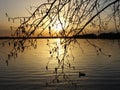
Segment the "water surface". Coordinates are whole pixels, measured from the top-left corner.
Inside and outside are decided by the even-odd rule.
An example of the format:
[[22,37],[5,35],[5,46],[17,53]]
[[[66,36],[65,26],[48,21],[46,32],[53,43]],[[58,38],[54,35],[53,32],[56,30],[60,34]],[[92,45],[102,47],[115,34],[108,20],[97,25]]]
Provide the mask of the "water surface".
[[[74,58],[75,56],[75,61],[71,60],[72,66],[76,66],[75,67],[76,70],[70,69],[66,70],[66,72],[69,76],[71,82],[72,80],[73,84],[65,82],[63,82],[59,84],[51,84],[51,86],[47,87],[46,86],[46,82],[51,82],[54,77],[54,68],[56,64],[54,60],[51,60],[49,67],[51,68],[47,72],[45,68],[50,56],[49,53],[49,48],[46,44],[46,39],[39,39],[37,44],[38,44],[36,49],[31,48],[22,53],[19,53],[18,58],[10,60],[8,67],[5,62],[6,56],[6,55],[9,51],[11,48],[7,45],[3,46],[5,47],[0,46],[0,90],[50,90],[98,90],[120,90],[120,48],[117,40],[90,40],[90,42],[94,43],[101,48],[105,55],[101,54],[97,55],[96,49],[87,42],[86,40],[82,39],[78,39],[79,44],[80,42],[80,48],[78,44],[74,44],[75,47],[72,50]],[[78,72],[83,72],[87,75],[84,77],[79,78],[79,76]],[[107,55],[112,55],[111,57],[105,56]],[[55,41],[58,39],[54,39]]]

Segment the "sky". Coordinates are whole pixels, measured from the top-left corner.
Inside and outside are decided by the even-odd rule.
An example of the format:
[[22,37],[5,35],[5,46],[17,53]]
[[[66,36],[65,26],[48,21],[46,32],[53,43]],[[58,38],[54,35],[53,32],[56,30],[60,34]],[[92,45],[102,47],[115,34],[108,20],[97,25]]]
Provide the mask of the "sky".
[[0,0],[0,36],[9,35],[10,33],[10,27],[13,23],[8,22],[8,20],[6,16],[5,17],[5,13],[9,13],[7,14],[12,17],[21,16],[29,16],[29,14],[27,10],[25,9],[30,9],[30,6],[37,6],[42,2],[46,0]]
[[10,27],[11,26],[15,26],[17,25],[13,25],[17,23],[8,22],[8,18],[6,17],[5,13],[9,13],[7,14],[12,17],[23,16],[30,16],[30,15],[26,9],[30,10],[30,6],[38,6],[42,3],[46,1],[47,0],[0,0],[0,36],[9,36],[11,32]]

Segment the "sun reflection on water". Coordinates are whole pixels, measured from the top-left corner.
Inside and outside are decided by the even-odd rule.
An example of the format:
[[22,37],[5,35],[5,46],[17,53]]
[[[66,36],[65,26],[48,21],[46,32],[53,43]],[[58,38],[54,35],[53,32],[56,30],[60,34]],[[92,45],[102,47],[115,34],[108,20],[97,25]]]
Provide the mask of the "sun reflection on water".
[[[58,54],[61,58],[64,53],[64,46],[61,42],[64,40],[59,38],[57,39],[49,39],[49,43],[51,48],[49,48],[46,44],[46,40],[44,39],[39,39],[37,44],[37,48],[36,49],[30,48],[32,49],[25,49],[27,50],[23,53],[20,53],[16,59],[17,60],[12,59],[8,67],[5,67],[5,63],[1,60],[0,61],[0,71],[0,77],[1,77],[0,82],[1,86],[3,84],[10,84],[12,83],[13,85],[20,84],[24,84],[28,83],[33,85],[35,83],[39,85],[44,84],[45,86],[46,81],[49,81],[53,79],[56,80],[54,78],[56,74],[55,71],[54,71],[58,64],[58,59],[57,61],[56,57]],[[65,72],[61,74],[64,76],[65,80],[67,76],[68,75],[70,79],[74,81],[76,80],[77,84],[84,85],[91,84],[95,85],[97,83],[98,85],[105,84],[106,86],[106,82],[107,80],[111,81],[107,84],[115,85],[113,84],[119,84],[120,82],[118,81],[119,79],[120,73],[119,57],[120,59],[119,53],[120,53],[117,41],[114,41],[114,45],[113,43],[110,39],[110,41],[106,40],[102,40],[102,42],[101,43],[96,40],[91,40],[92,42],[96,42],[96,44],[102,46],[104,45],[104,47],[102,47],[102,50],[107,50],[104,52],[112,53],[113,56],[109,59],[110,58],[101,55],[97,56],[93,48],[84,42],[86,41],[81,39],[77,41],[79,41],[84,51],[84,54],[81,54],[81,49],[74,44],[76,47],[73,49],[71,48],[74,54],[75,60],[75,64],[73,63],[71,57],[69,57],[69,60],[71,64],[71,68],[74,64],[75,65],[75,69],[77,69],[77,71],[68,68],[67,70],[65,67]],[[59,54],[54,53],[55,55],[51,60],[49,64],[48,70],[45,70],[45,67],[49,58],[49,51],[53,49],[50,49],[53,48],[57,46],[58,47],[57,51]],[[87,77],[81,78],[78,77],[78,72],[80,71],[86,73]],[[6,44],[5,47],[0,46],[1,51],[7,51],[7,49],[10,49]],[[62,71],[60,68],[57,73],[57,75]],[[69,47],[67,47],[68,53],[70,53]],[[60,76],[59,81],[60,79],[60,84],[61,82],[62,76]],[[65,58],[65,62],[68,63],[67,58]],[[8,78],[11,81],[9,82],[8,83]],[[114,78],[115,76],[116,78],[116,79]],[[70,77],[69,75],[70,73]]]

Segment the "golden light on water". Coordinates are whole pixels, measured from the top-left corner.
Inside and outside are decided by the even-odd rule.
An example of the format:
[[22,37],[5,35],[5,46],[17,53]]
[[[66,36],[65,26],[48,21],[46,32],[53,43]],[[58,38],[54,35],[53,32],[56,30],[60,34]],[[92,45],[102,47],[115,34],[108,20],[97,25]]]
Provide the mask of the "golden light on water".
[[61,44],[61,39],[59,39],[61,38],[57,39],[57,43],[59,56],[61,56],[63,52],[63,48]]

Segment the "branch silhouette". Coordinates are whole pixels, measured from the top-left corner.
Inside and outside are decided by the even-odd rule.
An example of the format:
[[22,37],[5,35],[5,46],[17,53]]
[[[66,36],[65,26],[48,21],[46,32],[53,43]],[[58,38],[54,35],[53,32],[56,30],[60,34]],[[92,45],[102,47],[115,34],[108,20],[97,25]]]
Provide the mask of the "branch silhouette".
[[[70,57],[74,61],[75,58],[72,53],[72,49],[69,47],[74,47],[73,44],[76,43],[80,46],[80,45],[75,37],[76,35],[80,35],[86,33],[86,30],[90,28],[91,30],[95,28],[99,28],[98,32],[99,31],[105,27],[109,26],[110,21],[113,20],[115,21],[114,25],[115,23],[116,30],[120,30],[120,0],[70,0],[48,0],[47,2],[43,3],[38,6],[32,7],[31,5],[31,8],[35,8],[34,12],[30,14],[32,15],[31,16],[25,17],[11,17],[6,13],[7,18],[8,16],[8,21],[13,21],[16,19],[20,20],[20,26],[14,30],[12,31],[16,31],[11,35],[14,37],[18,37],[16,38],[23,37],[19,39],[9,40],[10,45],[11,44],[13,43],[13,48],[8,55],[8,60],[7,58],[6,63],[8,66],[8,61],[13,57],[17,57],[19,53],[20,52],[24,52],[25,49],[31,47],[37,48],[37,39],[29,39],[29,38],[34,36],[39,37],[48,37],[46,36],[53,37],[61,37],[59,43],[57,42],[51,42],[48,38],[47,40],[47,44],[50,50],[49,51],[51,57],[50,57],[48,62],[46,66],[46,70],[49,70],[49,63],[51,59],[54,59],[58,61],[57,67],[54,68],[55,78],[53,79],[53,83],[57,82],[58,83],[60,82],[59,77],[61,77],[62,76],[64,81],[69,81],[69,75],[68,75],[64,72],[66,68],[70,69],[74,69],[76,68],[70,64],[68,57]],[[91,46],[93,46],[98,54],[101,53],[105,55],[103,51],[102,53],[102,48],[98,47],[95,43],[91,43],[88,39],[86,39]],[[80,72],[79,71],[79,76],[85,76],[85,74]],[[71,49],[71,53],[68,53],[69,49]],[[105,12],[111,10],[108,14]],[[62,53],[59,52],[60,48],[62,51]],[[56,29],[60,28],[59,29],[61,30],[54,30]],[[68,37],[74,37],[72,38],[66,38]],[[106,23],[104,25],[103,21],[104,22]],[[10,28],[13,29],[13,27]],[[49,83],[45,84],[48,85],[48,84]]]

